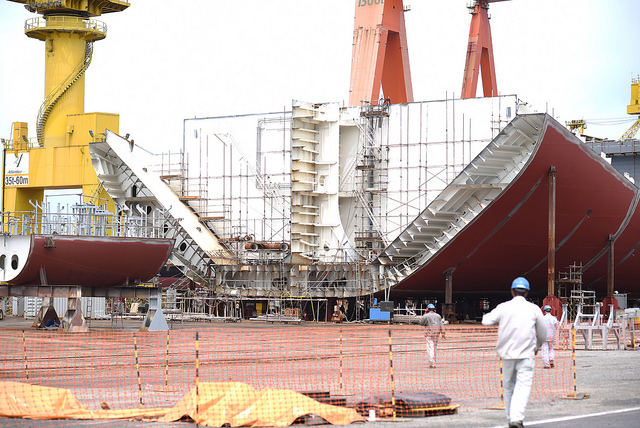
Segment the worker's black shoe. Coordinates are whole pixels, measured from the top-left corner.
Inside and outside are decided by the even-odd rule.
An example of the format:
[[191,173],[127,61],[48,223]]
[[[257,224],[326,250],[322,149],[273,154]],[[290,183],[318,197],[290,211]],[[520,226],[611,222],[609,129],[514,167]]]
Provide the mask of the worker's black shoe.
[[521,421],[514,421],[509,423],[509,428],[524,428],[523,422]]

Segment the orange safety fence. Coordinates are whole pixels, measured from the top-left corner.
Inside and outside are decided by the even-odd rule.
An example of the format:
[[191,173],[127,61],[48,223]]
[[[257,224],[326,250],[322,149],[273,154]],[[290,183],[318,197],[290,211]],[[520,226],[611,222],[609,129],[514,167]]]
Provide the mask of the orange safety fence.
[[[61,333],[43,330],[0,330],[0,396],[22,384],[25,394],[29,394],[27,386],[58,388],[69,391],[72,396],[56,401],[73,402],[94,413],[77,418],[135,417],[133,409],[146,410],[149,418],[179,414],[190,394],[195,394],[195,410],[183,414],[195,419],[211,409],[211,392],[234,388],[245,401],[249,390],[269,409],[287,401],[293,392],[360,413],[340,413],[339,417],[328,411],[324,419],[336,424],[344,424],[368,417],[373,410],[378,417],[391,417],[407,408],[422,410],[445,408],[466,411],[502,406],[501,364],[494,349],[498,329],[475,326],[446,326],[446,336],[438,341],[436,347],[436,367],[429,368],[424,328],[413,325],[267,325],[244,324],[160,332],[137,332],[97,330],[86,333]],[[570,329],[558,329],[555,347],[555,368],[543,369],[541,354],[537,355],[534,381],[529,402],[547,402],[575,394],[575,337]],[[199,424],[215,426],[221,419],[200,419]],[[100,413],[102,409],[131,412],[108,416]],[[310,422],[309,415],[317,415],[320,410],[315,408],[297,422]],[[283,426],[284,422],[260,421],[264,425]],[[0,417],[17,415],[6,413],[0,403]],[[110,426],[118,426],[118,421],[111,421]],[[71,417],[63,412],[58,417]],[[39,417],[52,418],[51,413]]]

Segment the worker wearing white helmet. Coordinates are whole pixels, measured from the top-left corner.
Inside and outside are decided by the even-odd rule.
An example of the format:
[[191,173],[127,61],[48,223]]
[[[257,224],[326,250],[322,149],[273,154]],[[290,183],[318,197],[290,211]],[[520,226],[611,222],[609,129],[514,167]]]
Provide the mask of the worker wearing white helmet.
[[444,331],[442,325],[442,317],[436,312],[435,307],[432,303],[429,303],[424,315],[420,319],[419,324],[426,327],[425,337],[426,339],[427,352],[429,367],[436,368],[435,349],[436,351],[437,342],[439,337],[444,337]]
[[552,309],[550,305],[545,305],[543,309],[545,313],[544,317],[543,317],[547,327],[547,339],[543,344],[541,350],[544,368],[549,369],[555,367],[555,358],[554,343],[558,321],[556,317],[551,314]]
[[539,307],[527,301],[526,297],[530,289],[529,283],[524,277],[518,277],[512,282],[511,291],[513,298],[500,304],[490,312],[483,316],[482,324],[487,326],[498,325],[498,337],[496,349],[498,356],[502,359],[503,367],[504,403],[506,413],[510,428],[522,428],[525,410],[528,400],[532,384],[535,361],[535,356],[545,341],[547,332],[546,325]]

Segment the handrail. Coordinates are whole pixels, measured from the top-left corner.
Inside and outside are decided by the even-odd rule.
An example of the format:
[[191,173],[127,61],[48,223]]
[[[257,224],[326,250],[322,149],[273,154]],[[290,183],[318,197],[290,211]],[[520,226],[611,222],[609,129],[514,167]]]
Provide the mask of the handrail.
[[177,221],[167,214],[161,212],[156,216],[139,216],[117,215],[104,211],[93,205],[79,204],[74,206],[73,212],[47,213],[33,211],[11,212],[0,212],[0,233],[12,235],[53,234],[67,236],[90,236],[103,237],[107,236],[126,237],[165,238],[166,228],[174,228]]
[[26,32],[38,29],[83,29],[101,33],[106,36],[107,30],[107,25],[103,21],[72,16],[50,16],[46,17],[39,17],[31,18],[25,21],[24,30]]
[[85,53],[84,59],[78,65],[70,75],[55,88],[49,94],[41,106],[38,113],[36,131],[38,141],[40,146],[44,147],[44,130],[49,114],[57,102],[62,96],[80,77],[88,68],[92,60],[93,46],[93,42],[86,42]]

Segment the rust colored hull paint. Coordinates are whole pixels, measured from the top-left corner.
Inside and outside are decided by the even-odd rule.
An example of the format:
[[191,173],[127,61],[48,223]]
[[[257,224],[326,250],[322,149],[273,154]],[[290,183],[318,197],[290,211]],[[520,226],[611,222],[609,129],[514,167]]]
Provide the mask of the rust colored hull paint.
[[46,285],[78,285],[94,287],[110,287],[132,285],[150,280],[162,267],[169,256],[173,246],[173,240],[153,238],[126,238],[75,236],[53,236],[54,247],[47,246],[45,235],[32,235],[28,259],[23,269],[10,283],[14,285],[43,285],[45,279],[41,272],[41,267],[46,277]]
[[425,296],[444,293],[446,270],[453,269],[453,293],[482,294],[508,293],[511,281],[518,276],[525,276],[532,285],[531,294],[545,296],[547,292],[548,214],[549,201],[548,173],[551,167],[556,167],[556,272],[567,272],[572,264],[583,264],[583,288],[595,290],[601,297],[607,293],[608,236],[615,236],[615,289],[620,292],[640,293],[640,263],[635,256],[640,246],[640,213],[638,209],[639,189],[556,121],[547,116],[534,153],[517,178],[460,233],[443,248],[427,263],[395,287],[390,296]]

